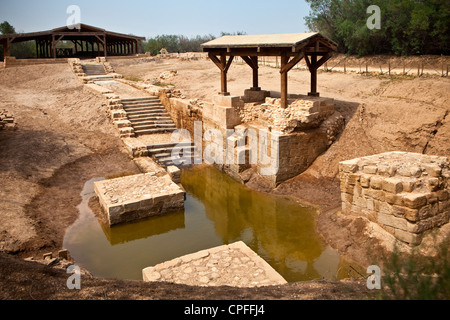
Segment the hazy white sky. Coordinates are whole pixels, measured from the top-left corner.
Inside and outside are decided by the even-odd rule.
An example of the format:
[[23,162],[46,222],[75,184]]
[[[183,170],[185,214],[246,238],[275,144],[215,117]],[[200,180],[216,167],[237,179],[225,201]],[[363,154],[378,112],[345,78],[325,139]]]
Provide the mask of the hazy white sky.
[[81,10],[81,23],[95,26],[117,32],[147,37],[151,37],[161,34],[172,34],[190,36],[210,34],[219,36],[221,31],[228,32],[244,31],[248,34],[267,34],[308,32],[303,18],[309,14],[309,7],[304,0],[229,0],[225,1],[207,0],[185,1],[179,0],[108,0],[41,0],[37,1],[25,0],[0,0],[0,22],[7,21],[14,26],[17,32],[34,32],[52,29],[66,25],[66,21],[69,16],[66,12],[69,5],[78,5]]

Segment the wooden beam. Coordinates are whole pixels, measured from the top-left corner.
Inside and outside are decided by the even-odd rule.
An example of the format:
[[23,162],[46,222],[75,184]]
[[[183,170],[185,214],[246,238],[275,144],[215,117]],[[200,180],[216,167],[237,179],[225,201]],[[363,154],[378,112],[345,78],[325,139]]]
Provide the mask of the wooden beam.
[[297,55],[292,58],[280,71],[281,72],[287,72],[289,71],[305,56],[303,52],[298,52]]
[[248,56],[241,56],[241,57],[244,61],[245,62],[253,69],[255,69],[255,67],[253,63],[253,60]]
[[230,67],[232,62],[234,58],[234,56],[230,56],[230,58],[228,60],[224,69],[225,72],[228,72],[229,68]]
[[317,69],[327,61],[331,58],[331,54],[329,53],[326,54],[318,61],[316,63],[313,67],[316,69]]
[[217,67],[222,71],[223,71],[223,68],[220,60],[212,53],[208,53],[208,56]]

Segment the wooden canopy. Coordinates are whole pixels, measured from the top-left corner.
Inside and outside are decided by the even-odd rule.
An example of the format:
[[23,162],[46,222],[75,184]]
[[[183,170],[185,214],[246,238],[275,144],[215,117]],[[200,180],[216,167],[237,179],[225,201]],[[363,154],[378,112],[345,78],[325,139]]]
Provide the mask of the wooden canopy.
[[[67,27],[63,27],[45,31],[29,33],[15,34],[4,34],[0,35],[0,44],[3,45],[4,56],[10,56],[10,45],[13,43],[29,41],[35,41],[37,58],[77,57],[91,56],[108,55],[127,55],[141,53],[141,42],[146,38],[135,36],[112,32],[107,30],[83,24],[80,24],[80,29],[70,29]],[[62,40],[71,41],[74,45],[74,51],[71,49],[57,49],[57,44]]]
[[317,69],[330,58],[333,51],[337,51],[337,44],[319,33],[297,33],[293,34],[255,35],[247,35],[225,36],[202,44],[203,51],[208,53],[209,58],[216,64],[221,71],[221,95],[230,95],[227,91],[227,72],[235,56],[239,56],[253,69],[253,90],[261,90],[258,86],[258,56],[281,56],[281,105],[285,108],[287,105],[287,73],[300,61],[304,58],[311,74],[311,91],[307,95],[314,96],[319,96],[317,89]]

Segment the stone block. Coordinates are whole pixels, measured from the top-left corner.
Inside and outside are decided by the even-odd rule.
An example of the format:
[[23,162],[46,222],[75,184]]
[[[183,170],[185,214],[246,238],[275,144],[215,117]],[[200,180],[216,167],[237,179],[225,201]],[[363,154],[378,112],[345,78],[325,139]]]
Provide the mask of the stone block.
[[366,188],[370,187],[370,180],[372,176],[373,175],[367,174],[362,174],[360,178],[360,183],[361,187]]
[[158,214],[164,214],[173,211],[182,209],[184,206],[185,192],[179,186],[172,182],[168,176],[157,176],[153,174],[138,174],[140,175],[129,176],[108,180],[98,181],[94,183],[94,188],[95,192],[99,198],[100,203],[107,216],[107,219],[110,225],[128,222],[145,218]]
[[395,229],[394,232],[394,236],[398,239],[411,245],[419,245],[422,239],[422,235],[420,234],[416,234],[408,232],[403,230],[397,229]]
[[173,182],[178,183],[176,184],[181,183],[181,171],[178,167],[174,166],[168,166],[166,170],[167,170],[167,172],[171,178]]
[[373,176],[370,181],[370,187],[377,190],[381,190],[382,189],[383,179],[384,181],[383,177],[374,175],[376,176]]
[[376,174],[378,169],[377,166],[364,166],[363,171],[364,173],[371,174]]
[[407,221],[404,219],[391,215],[380,213],[378,213],[377,218],[377,222],[381,225],[385,225],[390,226],[394,228],[403,230],[407,231]]
[[416,209],[419,208],[427,203],[427,194],[421,193],[404,193],[406,194],[402,194],[403,202],[405,206],[412,209]]
[[403,182],[401,179],[393,177],[389,178],[387,178],[383,180],[382,185],[383,190],[387,192],[389,192],[395,194],[399,193],[403,191]]

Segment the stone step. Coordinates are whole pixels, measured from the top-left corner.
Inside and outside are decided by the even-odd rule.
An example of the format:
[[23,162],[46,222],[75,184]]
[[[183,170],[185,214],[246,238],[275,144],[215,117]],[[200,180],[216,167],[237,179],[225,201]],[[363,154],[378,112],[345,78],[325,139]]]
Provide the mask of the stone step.
[[[176,163],[181,162],[180,164],[175,164],[171,156],[167,157],[163,157],[156,160],[158,163],[165,167],[173,165],[176,166],[181,167],[184,165],[188,164],[188,161],[179,159]],[[190,164],[194,163],[194,160],[196,159],[191,159]]]
[[165,155],[168,156],[172,154],[173,150],[178,151],[184,150],[182,151],[188,154],[193,155],[196,148],[193,146],[179,147],[181,146],[175,146],[173,147],[161,148],[157,149],[153,149],[148,151],[148,154],[157,157],[161,157],[161,155]]
[[169,143],[160,143],[149,145],[147,146],[147,150],[151,151],[149,150],[164,148],[169,148],[177,146],[192,146],[195,144],[192,142],[171,142]]
[[137,121],[133,121],[132,124],[134,126],[146,125],[157,124],[174,124],[172,120],[168,119],[169,120],[151,120]]
[[101,65],[82,65],[82,68],[85,74],[89,76],[90,75],[105,75],[106,73],[103,66]]
[[161,133],[172,132],[178,129],[174,128],[159,128],[157,129],[151,129],[135,130],[135,134],[138,135],[150,134]]
[[120,99],[121,103],[124,104],[131,104],[140,103],[160,101],[158,98],[159,97],[145,97],[141,98],[130,98]]
[[132,111],[126,111],[127,115],[133,117],[143,115],[149,115],[147,116],[154,115],[160,115],[169,116],[168,113],[161,109],[162,110],[150,110]]
[[126,104],[122,103],[123,107],[129,109],[144,107],[150,107],[159,106],[163,107],[163,106],[159,101],[155,101],[155,102],[142,103],[130,104]]
[[143,121],[148,119],[157,117],[164,118],[170,118],[168,114],[163,112],[156,113],[152,112],[154,113],[143,114],[129,115],[127,115],[128,119],[131,122]]
[[150,129],[155,129],[159,128],[164,129],[168,128],[172,129],[172,128],[176,129],[176,128],[175,124],[149,124],[145,125],[133,125],[133,127],[135,130]]
[[171,118],[168,116],[152,116],[148,117],[137,117],[131,118],[128,120],[132,123],[150,121],[168,121],[173,122]]
[[140,107],[132,108],[124,107],[124,110],[127,112],[144,111],[151,111],[155,110],[156,111],[161,110],[165,111],[165,108],[162,106],[149,106],[145,107]]

